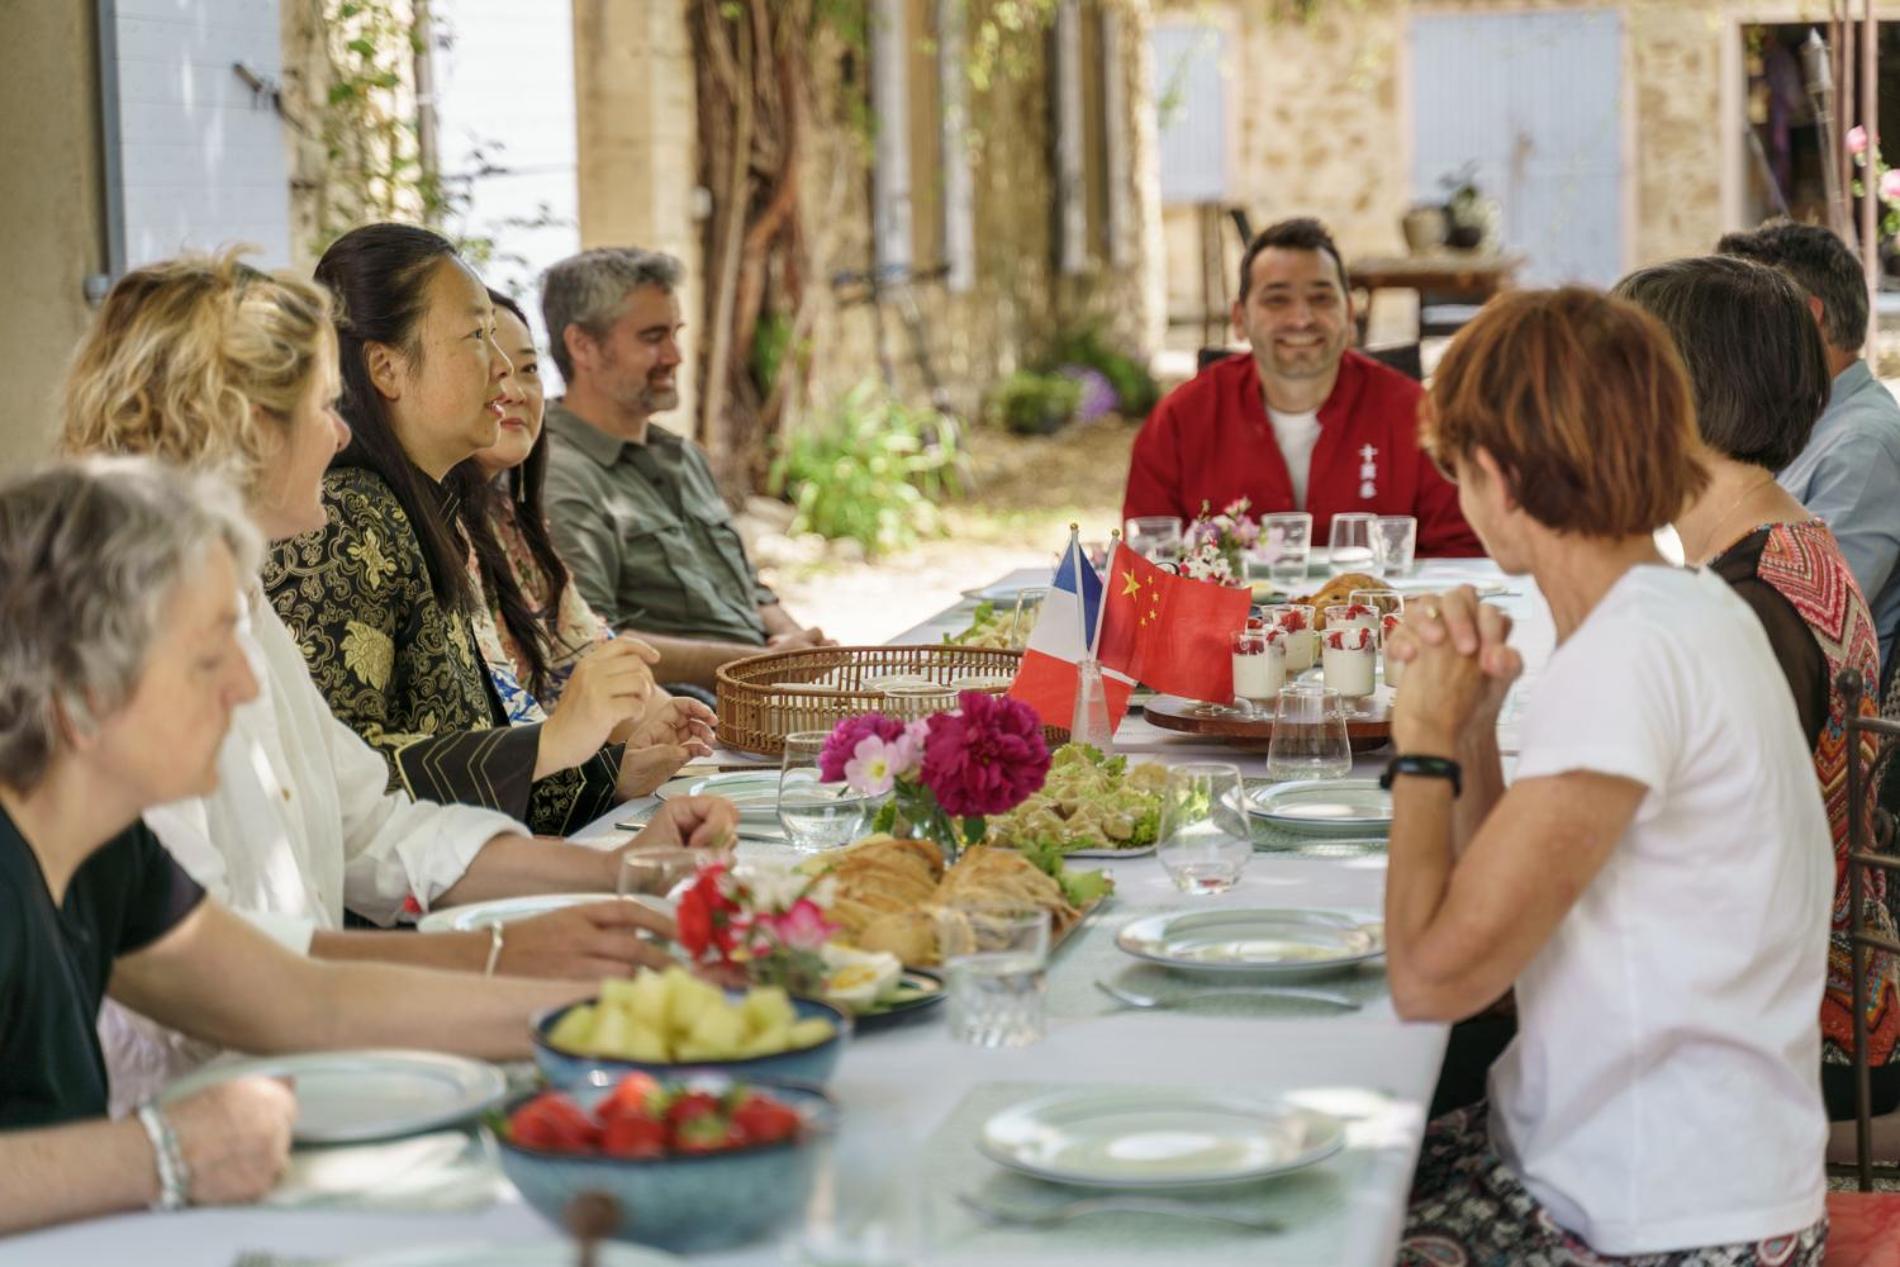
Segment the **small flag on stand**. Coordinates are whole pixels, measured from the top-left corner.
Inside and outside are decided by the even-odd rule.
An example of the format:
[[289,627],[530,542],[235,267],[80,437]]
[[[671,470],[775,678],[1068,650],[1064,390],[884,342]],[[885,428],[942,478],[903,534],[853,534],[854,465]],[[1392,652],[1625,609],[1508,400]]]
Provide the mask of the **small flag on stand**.
[[1161,692],[1206,702],[1227,703],[1232,699],[1231,636],[1245,627],[1251,604],[1250,590],[1170,574],[1123,544],[1117,544],[1110,561],[1097,654],[1106,674],[1120,674]]
[[[1081,664],[1093,657],[1103,602],[1103,580],[1083,554],[1076,531],[1072,526],[1070,543],[1056,569],[1008,695],[1034,708],[1047,725],[1071,726],[1076,710]],[[1125,676],[1103,671],[1110,732],[1123,716],[1135,683]]]

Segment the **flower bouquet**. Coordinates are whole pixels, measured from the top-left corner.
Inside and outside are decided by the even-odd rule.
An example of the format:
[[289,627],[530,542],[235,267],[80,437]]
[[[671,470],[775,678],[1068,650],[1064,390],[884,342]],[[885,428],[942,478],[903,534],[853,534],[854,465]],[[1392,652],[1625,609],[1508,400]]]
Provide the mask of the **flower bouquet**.
[[1051,760],[1036,711],[1016,700],[970,690],[959,694],[959,709],[910,723],[882,714],[865,714],[839,722],[820,754],[820,775],[825,782],[843,782],[863,795],[892,795],[875,825],[877,830],[934,840],[952,863],[964,847],[984,840],[987,816],[1011,810],[1042,788]]
[[1244,556],[1260,541],[1260,524],[1250,516],[1251,502],[1243,497],[1231,503],[1218,514],[1211,513],[1210,503],[1203,501],[1201,513],[1185,528],[1177,556],[1180,573],[1193,579],[1233,586],[1245,584]]
[[748,866],[742,874],[725,861],[703,863],[692,882],[678,898],[676,917],[679,942],[695,965],[725,970],[759,984],[781,985],[791,994],[819,997],[829,972],[823,949],[839,928],[826,917],[834,886],[828,878],[806,876],[784,868]]

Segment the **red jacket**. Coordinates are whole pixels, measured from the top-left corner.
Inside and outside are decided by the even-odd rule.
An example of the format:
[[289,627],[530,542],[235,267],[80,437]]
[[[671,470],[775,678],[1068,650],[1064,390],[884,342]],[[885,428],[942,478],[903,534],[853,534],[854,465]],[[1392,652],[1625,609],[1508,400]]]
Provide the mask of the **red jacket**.
[[1241,497],[1249,498],[1253,515],[1303,509],[1314,514],[1314,544],[1326,544],[1333,514],[1352,510],[1417,517],[1419,556],[1482,556],[1484,548],[1459,511],[1456,489],[1440,475],[1418,443],[1418,407],[1423,389],[1410,378],[1350,349],[1344,354],[1335,388],[1319,412],[1320,431],[1312,457],[1306,506],[1295,505],[1290,475],[1266,413],[1256,365],[1251,355],[1236,354],[1213,364],[1161,400],[1134,444],[1123,508],[1124,518],[1170,514],[1188,520],[1200,513],[1204,502],[1215,512]]

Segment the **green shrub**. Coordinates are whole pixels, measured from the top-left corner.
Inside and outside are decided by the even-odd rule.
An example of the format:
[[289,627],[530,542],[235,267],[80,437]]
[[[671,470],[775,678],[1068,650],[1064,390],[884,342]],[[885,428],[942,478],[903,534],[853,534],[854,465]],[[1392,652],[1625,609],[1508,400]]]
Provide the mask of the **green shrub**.
[[998,384],[992,398],[992,408],[997,418],[1013,433],[1029,435],[1049,434],[1068,422],[1081,403],[1083,388],[1076,380],[1060,374],[1020,369]]
[[1064,366],[1075,366],[1097,370],[1107,379],[1117,398],[1117,412],[1131,421],[1144,421],[1160,398],[1159,386],[1142,359],[1119,349],[1110,342],[1097,321],[1062,331],[1056,335],[1044,360],[1045,368],[1054,369]]
[[891,399],[877,383],[867,380],[849,390],[825,417],[785,438],[767,479],[770,493],[787,498],[797,508],[793,531],[816,533],[830,540],[857,540],[869,555],[905,548],[942,529],[936,502],[961,494],[960,443],[955,420],[927,408],[911,408]]

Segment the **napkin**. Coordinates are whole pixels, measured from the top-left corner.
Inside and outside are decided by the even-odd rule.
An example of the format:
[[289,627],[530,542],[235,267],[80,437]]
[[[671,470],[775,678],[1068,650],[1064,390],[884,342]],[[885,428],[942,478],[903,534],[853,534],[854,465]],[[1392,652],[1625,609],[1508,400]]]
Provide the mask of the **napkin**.
[[279,1209],[348,1209],[378,1211],[461,1212],[482,1209],[496,1202],[511,1188],[497,1166],[490,1146],[480,1131],[450,1130],[376,1144],[297,1148],[292,1154],[285,1176],[261,1204]]

